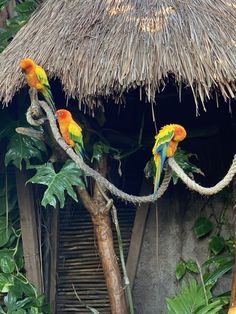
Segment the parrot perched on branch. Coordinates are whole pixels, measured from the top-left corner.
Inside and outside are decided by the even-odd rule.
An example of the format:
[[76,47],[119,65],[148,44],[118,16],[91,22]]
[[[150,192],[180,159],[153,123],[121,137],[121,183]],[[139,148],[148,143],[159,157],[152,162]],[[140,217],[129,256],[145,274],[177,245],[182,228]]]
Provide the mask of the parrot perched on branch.
[[54,102],[51,91],[47,76],[43,68],[36,64],[33,60],[29,58],[26,58],[20,61],[20,67],[25,75],[26,79],[27,82],[29,86],[37,89],[44,97],[46,101],[54,112],[56,111],[55,103]]
[[83,142],[82,129],[73,119],[71,114],[68,110],[62,109],[56,111],[56,116],[58,120],[60,131],[67,144],[74,148],[75,152],[83,158],[85,157],[88,158],[85,152],[84,146]]
[[187,134],[185,129],[181,125],[175,124],[170,124],[162,127],[158,134],[155,137],[155,144],[153,148],[152,152],[154,156],[154,160],[156,169],[156,172],[154,182],[154,196],[157,193],[159,186],[161,174],[164,164],[166,157],[173,157],[176,150],[179,142],[185,139],[185,138]]

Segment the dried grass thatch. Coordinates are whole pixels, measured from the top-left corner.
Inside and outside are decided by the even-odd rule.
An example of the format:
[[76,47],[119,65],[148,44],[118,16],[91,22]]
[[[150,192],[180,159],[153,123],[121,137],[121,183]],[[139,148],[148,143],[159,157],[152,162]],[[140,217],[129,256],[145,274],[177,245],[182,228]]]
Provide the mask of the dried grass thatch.
[[210,98],[212,89],[217,87],[225,99],[235,96],[236,88],[235,82],[236,74],[236,9],[235,0],[82,0],[47,0],[32,17],[28,23],[17,35],[0,57],[0,96],[7,104],[18,90],[24,85],[24,79],[18,66],[20,60],[25,56],[29,56],[45,67],[51,77],[58,77],[62,82],[65,91],[68,96],[77,97],[92,105],[92,98],[99,95],[108,96],[112,95],[121,96],[123,92],[133,87],[141,86],[145,88],[149,101],[153,100],[156,92],[164,84],[164,80],[170,73],[174,74],[177,83],[184,82],[192,88],[194,96],[200,98],[203,103],[206,97]]

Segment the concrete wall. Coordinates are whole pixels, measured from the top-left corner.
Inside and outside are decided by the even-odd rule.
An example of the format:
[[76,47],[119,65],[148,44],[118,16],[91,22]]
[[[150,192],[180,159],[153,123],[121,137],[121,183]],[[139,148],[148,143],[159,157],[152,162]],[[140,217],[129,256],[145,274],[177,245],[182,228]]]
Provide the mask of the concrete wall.
[[[141,254],[134,286],[134,299],[137,314],[167,314],[166,302],[165,299],[174,294],[179,285],[175,277],[175,269],[176,265],[182,258],[186,260],[190,258],[198,260],[200,264],[206,260],[208,255],[208,245],[209,237],[202,240],[196,240],[192,229],[195,221],[200,215],[208,217],[212,212],[213,207],[216,213],[220,213],[225,205],[219,196],[208,198],[201,197],[196,194],[189,191],[183,187],[174,187],[155,205],[150,209],[146,225]],[[217,289],[223,291],[230,290],[231,277],[229,274]],[[229,205],[226,212],[228,219],[232,224],[232,209]]]

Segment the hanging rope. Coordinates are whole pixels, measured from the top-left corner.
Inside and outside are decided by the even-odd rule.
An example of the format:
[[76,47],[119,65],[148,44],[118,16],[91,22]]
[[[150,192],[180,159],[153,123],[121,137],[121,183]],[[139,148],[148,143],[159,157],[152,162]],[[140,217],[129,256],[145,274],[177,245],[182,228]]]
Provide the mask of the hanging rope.
[[203,195],[211,195],[215,194],[219,192],[224,188],[231,182],[233,178],[236,173],[236,154],[235,154],[233,159],[232,164],[229,170],[223,179],[214,186],[212,187],[203,187],[201,186],[193,180],[188,177],[183,170],[176,162],[173,158],[169,158],[168,161],[169,165],[171,168],[178,176],[190,189],[195,191]]
[[[115,186],[98,172],[91,168],[85,163],[81,157],[77,155],[74,151],[65,141],[62,137],[58,129],[53,112],[46,102],[38,100],[37,95],[32,89],[29,94],[30,94],[31,102],[35,108],[36,104],[42,108],[45,112],[50,124],[51,129],[54,137],[56,141],[72,160],[77,164],[80,169],[84,171],[87,176],[90,176],[94,179],[104,188],[110,191],[114,195],[126,201],[133,203],[140,203],[153,202],[162,196],[168,187],[172,174],[173,170],[187,186],[191,189],[203,195],[209,195],[216,194],[229,184],[236,173],[236,154],[234,157],[231,167],[226,175],[219,183],[212,187],[207,188],[201,186],[187,176],[173,158],[168,158],[168,166],[164,178],[156,196],[152,195],[144,196],[137,196],[128,194],[122,191]],[[31,118],[29,118],[30,114],[28,113],[27,116],[27,121],[32,124]],[[28,112],[31,112],[33,108],[29,108]]]

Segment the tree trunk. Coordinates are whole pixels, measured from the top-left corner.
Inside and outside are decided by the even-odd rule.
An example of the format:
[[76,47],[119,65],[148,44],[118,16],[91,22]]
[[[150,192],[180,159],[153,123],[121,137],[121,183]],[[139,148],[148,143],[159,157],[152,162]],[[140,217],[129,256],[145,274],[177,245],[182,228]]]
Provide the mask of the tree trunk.
[[121,277],[118,264],[116,255],[114,251],[112,233],[111,229],[110,222],[109,212],[105,211],[104,213],[93,216],[92,217],[96,234],[99,253],[101,260],[110,300],[112,311],[112,313],[121,314],[126,314],[127,312],[124,290],[122,283]]
[[[111,204],[107,204],[103,197],[97,184],[95,182],[94,192],[92,197],[88,194],[87,190],[77,187],[78,192],[83,203],[86,208],[89,212],[91,216],[94,225],[99,253],[101,259],[108,292],[110,301],[112,314],[127,314],[128,310],[126,300],[124,285],[123,285],[117,260],[117,258],[114,249],[111,225],[110,222],[110,217],[109,213],[111,208]],[[107,165],[106,158],[103,158],[99,164],[99,172],[105,177],[107,170]]]
[[[231,289],[231,293],[230,308],[228,314],[235,314],[236,312],[236,264],[234,267],[233,274],[232,285]],[[234,237],[235,249],[236,247],[236,176],[234,176],[233,181],[233,206],[234,224]],[[236,253],[236,251],[234,252]],[[236,256],[236,254],[234,255]]]

